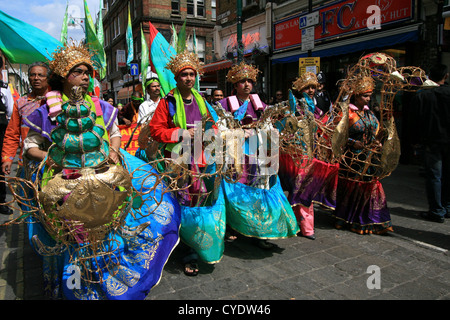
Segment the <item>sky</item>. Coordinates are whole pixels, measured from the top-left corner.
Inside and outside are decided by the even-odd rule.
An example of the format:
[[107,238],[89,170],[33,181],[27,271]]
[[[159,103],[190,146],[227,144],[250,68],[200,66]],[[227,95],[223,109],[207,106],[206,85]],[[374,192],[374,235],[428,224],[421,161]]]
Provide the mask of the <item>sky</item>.
[[[67,3],[69,7],[69,12],[73,17],[84,18],[84,0],[0,0],[0,10],[11,16],[39,28],[59,41],[61,30]],[[101,0],[87,0],[88,7],[95,24],[97,14],[100,6]],[[84,38],[84,30],[80,27],[68,29],[68,37],[78,41]]]

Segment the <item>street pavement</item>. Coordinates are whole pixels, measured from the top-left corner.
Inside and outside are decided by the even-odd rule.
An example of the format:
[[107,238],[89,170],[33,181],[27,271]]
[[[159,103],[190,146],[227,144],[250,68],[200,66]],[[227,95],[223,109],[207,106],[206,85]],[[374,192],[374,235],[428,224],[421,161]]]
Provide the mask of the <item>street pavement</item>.
[[[222,260],[215,265],[199,264],[200,272],[195,278],[184,275],[180,261],[182,254],[181,246],[177,247],[166,264],[160,283],[151,290],[146,300],[165,300],[194,303],[198,300],[241,300],[245,301],[262,300],[450,300],[450,220],[440,223],[425,221],[418,214],[427,209],[423,177],[419,165],[399,165],[392,175],[382,180],[388,202],[395,231],[384,236],[355,234],[347,230],[336,230],[328,210],[315,206],[315,218],[316,240],[299,237],[270,241],[276,245],[275,250],[264,250],[257,247],[251,239],[240,236],[233,242],[227,242]],[[46,299],[43,295],[42,270],[40,257],[30,248],[24,224],[0,228],[0,300],[27,300]],[[9,216],[0,216],[0,223],[10,220]],[[179,313],[188,312],[187,305],[185,309],[179,309]]]

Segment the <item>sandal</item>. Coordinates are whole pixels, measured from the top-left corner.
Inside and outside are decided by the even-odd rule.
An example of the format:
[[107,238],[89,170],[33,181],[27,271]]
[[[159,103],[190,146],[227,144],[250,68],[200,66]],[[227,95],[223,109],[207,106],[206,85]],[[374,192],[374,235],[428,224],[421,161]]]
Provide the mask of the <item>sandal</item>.
[[198,274],[199,270],[198,265],[196,261],[190,261],[184,265],[184,271],[185,275],[190,276],[195,276]]
[[225,234],[225,240],[228,242],[232,242],[237,239],[237,236],[232,233],[227,231]]

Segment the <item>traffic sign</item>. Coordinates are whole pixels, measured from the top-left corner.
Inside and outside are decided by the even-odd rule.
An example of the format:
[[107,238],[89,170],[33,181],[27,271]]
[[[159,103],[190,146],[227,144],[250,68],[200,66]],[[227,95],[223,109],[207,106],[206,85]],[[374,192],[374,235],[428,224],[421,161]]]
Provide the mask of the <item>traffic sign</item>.
[[314,26],[303,29],[302,30],[302,51],[306,51],[314,49],[314,43],[315,39],[314,34],[315,28],[313,27]]
[[301,29],[314,26],[318,24],[319,24],[319,11],[317,11],[300,17],[299,20],[299,28]]
[[139,75],[139,68],[137,63],[131,63],[130,66],[130,73],[132,76],[136,76]]
[[299,75],[301,76],[303,73],[308,72],[312,72],[316,74],[320,71],[320,57],[307,57],[303,58],[299,58]]

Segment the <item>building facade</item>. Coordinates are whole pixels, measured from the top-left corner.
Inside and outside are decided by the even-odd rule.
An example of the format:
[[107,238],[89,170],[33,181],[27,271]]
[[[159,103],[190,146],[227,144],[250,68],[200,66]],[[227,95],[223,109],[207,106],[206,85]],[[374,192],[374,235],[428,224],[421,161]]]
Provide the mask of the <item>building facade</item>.
[[271,81],[279,87],[272,90],[281,89],[286,92],[299,74],[299,62],[301,58],[314,57],[320,58],[320,69],[327,75],[327,87],[336,91],[336,82],[345,77],[347,68],[355,63],[365,54],[377,51],[387,53],[395,58],[399,66],[414,65],[427,70],[435,63],[447,60],[440,44],[442,7],[443,1],[439,2],[441,6],[434,1],[428,0],[357,0],[315,1],[306,0],[302,1],[281,1],[273,7],[273,31],[271,65],[273,71]]

